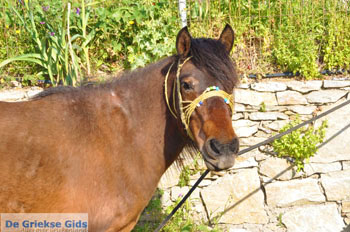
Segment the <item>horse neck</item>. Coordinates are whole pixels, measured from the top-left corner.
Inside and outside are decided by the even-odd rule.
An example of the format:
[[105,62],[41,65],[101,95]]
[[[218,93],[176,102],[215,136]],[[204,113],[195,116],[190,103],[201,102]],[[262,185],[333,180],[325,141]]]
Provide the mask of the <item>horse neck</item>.
[[[148,157],[140,157],[147,160],[153,173],[157,169],[158,171],[159,178],[176,159],[185,145],[185,141],[180,130],[181,126],[178,121],[170,112],[166,103],[164,94],[164,88],[165,74],[161,70],[168,67],[172,63],[174,59],[172,56],[163,60],[136,71],[126,80],[125,85],[132,86],[132,90],[128,92],[125,96],[130,99],[129,110],[135,118],[133,125],[137,125],[137,133],[141,134],[137,137],[147,142],[147,146],[151,144],[156,147],[149,150],[156,149],[158,151],[151,154],[144,153],[139,155],[152,156],[152,160],[149,160]],[[174,79],[174,74],[170,76],[167,84],[169,89],[168,96],[172,96],[172,86]]]

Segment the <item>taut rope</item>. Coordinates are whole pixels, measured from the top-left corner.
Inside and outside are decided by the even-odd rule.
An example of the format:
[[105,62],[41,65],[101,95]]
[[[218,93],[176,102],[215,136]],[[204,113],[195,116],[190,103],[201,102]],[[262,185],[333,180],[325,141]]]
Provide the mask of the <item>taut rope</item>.
[[[178,97],[180,114],[180,118],[183,125],[189,137],[194,141],[194,138],[189,126],[190,118],[196,107],[200,107],[206,99],[213,97],[220,97],[224,99],[225,103],[229,105],[233,114],[234,110],[234,99],[233,94],[229,94],[224,91],[219,89],[219,87],[215,86],[211,86],[206,89],[202,94],[192,101],[183,101],[181,93],[180,77],[181,69],[186,62],[192,58],[190,56],[184,60],[181,64],[179,59],[177,67],[176,77],[176,81],[174,81],[173,90],[173,110],[169,103],[169,99],[167,95],[167,89],[168,91],[167,84],[168,80],[171,69],[175,63],[172,63],[165,77],[165,97],[167,105],[172,115],[177,119],[177,110],[175,100],[175,94],[177,91]],[[174,91],[176,87],[176,92]],[[189,104],[185,106],[184,104]]]

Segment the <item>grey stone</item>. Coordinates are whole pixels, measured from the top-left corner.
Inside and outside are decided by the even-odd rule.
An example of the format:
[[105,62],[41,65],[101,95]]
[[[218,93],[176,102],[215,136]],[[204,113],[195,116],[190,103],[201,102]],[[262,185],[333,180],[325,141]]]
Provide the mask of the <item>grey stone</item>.
[[[202,180],[199,184],[198,187],[204,187],[210,185],[212,181],[207,179]],[[193,186],[197,180],[197,179],[193,180],[190,180],[189,185],[189,186]]]
[[267,139],[263,137],[248,137],[246,138],[241,138],[240,140],[240,144],[243,146],[249,146],[254,145],[263,141]]
[[227,231],[230,232],[251,232],[247,230],[246,229],[236,228],[231,228]]
[[342,169],[345,170],[350,169],[350,161],[343,161],[342,164]]
[[249,90],[240,89],[236,89],[235,92],[235,100],[237,103],[253,105],[254,106],[259,106],[264,102],[265,105],[277,105],[277,102],[275,94],[273,93],[257,92]]
[[344,97],[347,93],[347,91],[341,90],[332,89],[328,90],[322,90],[309,93],[306,97],[306,98],[309,103],[318,104],[332,103],[337,102],[340,98]]
[[323,87],[326,88],[338,88],[350,86],[350,81],[346,81],[334,80],[324,80],[324,82]]
[[254,121],[271,120],[277,120],[277,115],[273,112],[254,112],[256,113],[252,113],[249,115],[249,119]]
[[249,89],[250,88],[250,84],[248,83],[242,83],[236,88],[245,89]]
[[176,201],[177,199],[181,198],[189,191],[189,187],[187,186],[182,187],[176,186],[175,186],[171,188],[171,199],[172,201]]
[[332,172],[326,174],[322,174],[321,177],[321,183],[325,191],[326,196],[328,201],[338,201],[343,200],[350,199],[350,171],[348,168],[347,170]]
[[26,92],[26,96],[29,98],[31,98],[36,95],[43,91],[43,89],[39,88],[34,88],[32,89],[31,89],[27,91]]
[[318,180],[309,178],[307,179],[299,179],[287,181],[277,181],[272,183],[265,186],[267,198],[267,204],[272,207],[285,207],[293,205],[300,205],[316,203],[323,202],[326,200],[320,189],[318,185]]
[[322,81],[318,81],[317,80],[313,81],[305,81],[307,82],[294,81],[288,82],[286,83],[288,87],[289,88],[291,89],[302,93],[306,93],[317,90],[320,90],[322,85]]
[[234,115],[233,113],[232,119],[233,121],[238,120],[244,118],[244,115],[241,113],[235,113]]
[[275,121],[269,124],[268,127],[270,129],[276,131],[278,131],[284,126],[288,123],[288,120],[285,120],[281,121]]
[[277,117],[277,119],[286,120],[290,119],[289,118],[289,116],[283,113],[279,112],[275,112],[275,113]]
[[287,87],[284,83],[278,82],[259,82],[261,83],[257,83],[251,84],[251,88],[254,90],[262,92],[272,92],[283,91],[287,89]]
[[308,103],[306,99],[303,95],[298,92],[294,91],[286,91],[282,92],[278,92],[276,93],[277,99],[279,105],[296,105],[300,104],[301,105],[305,105]]
[[258,123],[253,121],[247,120],[236,120],[238,121],[234,121],[233,120],[232,125],[234,128],[244,127],[257,126],[258,124]]
[[246,110],[244,105],[240,104],[235,104],[235,106],[234,107],[236,112],[244,112]]
[[161,189],[167,189],[178,184],[179,179],[181,171],[179,167],[178,168],[174,162],[173,166],[172,164],[163,175],[161,178],[159,183],[158,186]]
[[290,110],[294,112],[295,113],[304,115],[302,114],[311,114],[315,111],[317,107],[315,106],[306,106],[297,105],[293,106],[290,106],[289,109]]
[[309,176],[312,175],[316,173],[326,173],[336,171],[340,171],[342,168],[342,166],[340,162],[336,162],[332,163],[308,163],[304,165],[304,171],[308,177]]
[[[349,144],[350,140],[350,128],[344,131],[332,140],[331,140],[324,146],[319,149],[315,156],[310,158],[310,163],[329,163],[339,161],[343,161],[350,160],[350,148]],[[316,127],[318,127],[324,119],[328,120],[328,127],[326,130],[326,136],[325,141],[343,129],[349,122],[346,122],[346,119],[348,119],[350,114],[350,105],[348,105],[338,110],[329,115],[325,116],[322,120],[318,120],[315,124]],[[335,106],[335,104],[323,107],[323,112]],[[342,101],[336,104],[337,105],[344,101]]]
[[344,213],[350,213],[350,201],[343,201],[342,204],[342,213],[346,214]]
[[242,156],[238,156],[236,159],[234,166],[231,168],[234,169],[249,168],[253,167],[257,167],[258,165],[259,164],[255,161],[254,157],[248,157]]
[[295,175],[295,170],[290,168],[291,164],[286,160],[281,158],[273,157],[271,157],[261,162],[260,165],[259,173],[271,178],[276,178],[279,180],[288,180],[292,179]]
[[240,127],[235,129],[235,131],[238,137],[243,138],[249,137],[256,133],[258,130],[258,126],[253,126],[249,127]]
[[221,213],[225,210],[225,212],[219,219],[218,223],[227,223],[232,224],[251,223],[264,224],[268,222],[268,218],[264,208],[264,195],[260,187],[259,177],[256,168],[251,169],[243,169],[238,173],[233,175],[227,174],[223,177],[219,179],[212,184],[201,191],[201,195],[210,218],[212,218]]
[[279,119],[288,119],[288,116],[282,113],[278,112],[254,112],[249,115],[249,119],[255,121],[266,121],[268,120],[273,121]]
[[345,226],[343,220],[338,212],[336,204],[332,203],[333,204],[319,205],[313,205],[302,207],[298,207],[290,210],[283,214],[282,219],[283,224],[285,224],[288,232],[334,232],[338,232],[342,231],[343,227]]
[[19,90],[12,89],[14,90],[10,90],[2,91],[0,95],[0,101],[16,101],[21,100],[25,98],[25,92],[21,89],[17,89]]

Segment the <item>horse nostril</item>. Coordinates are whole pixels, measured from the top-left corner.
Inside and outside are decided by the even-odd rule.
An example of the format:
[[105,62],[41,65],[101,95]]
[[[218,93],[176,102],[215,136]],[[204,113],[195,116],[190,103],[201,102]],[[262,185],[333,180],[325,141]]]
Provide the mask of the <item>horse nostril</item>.
[[239,148],[239,140],[238,138],[234,138],[231,142],[229,146],[229,148],[232,152],[236,154],[237,152],[238,154]]
[[211,139],[210,142],[210,147],[212,151],[216,153],[216,155],[219,155],[220,153],[219,146],[219,142],[217,140],[213,139]]

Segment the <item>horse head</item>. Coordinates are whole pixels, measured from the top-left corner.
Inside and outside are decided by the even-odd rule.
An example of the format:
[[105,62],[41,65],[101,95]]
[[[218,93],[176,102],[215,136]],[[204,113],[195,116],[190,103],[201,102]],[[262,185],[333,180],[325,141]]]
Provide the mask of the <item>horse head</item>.
[[229,55],[233,45],[234,39],[234,33],[231,26],[227,25],[218,39],[199,38],[193,39],[185,26],[178,34],[176,43],[177,55],[176,83],[174,85],[174,91],[176,94],[176,103],[174,115],[181,120],[184,130],[201,152],[207,167],[211,170],[223,170],[232,167],[239,149],[239,141],[232,126],[232,118],[234,102],[233,95],[233,90],[238,81],[235,66]]

